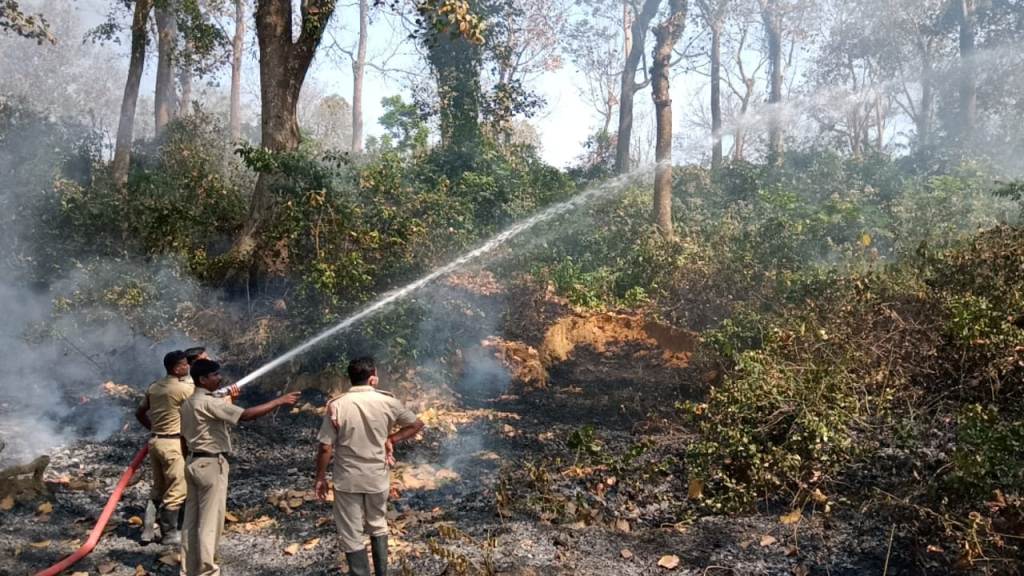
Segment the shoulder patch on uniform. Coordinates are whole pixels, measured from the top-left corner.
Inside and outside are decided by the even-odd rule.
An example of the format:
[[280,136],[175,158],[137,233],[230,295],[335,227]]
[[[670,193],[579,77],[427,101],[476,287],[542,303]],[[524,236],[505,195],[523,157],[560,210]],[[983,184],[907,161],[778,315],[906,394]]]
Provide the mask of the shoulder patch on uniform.
[[375,392],[391,397],[394,397],[394,394],[390,392],[383,390],[378,389],[374,389]]

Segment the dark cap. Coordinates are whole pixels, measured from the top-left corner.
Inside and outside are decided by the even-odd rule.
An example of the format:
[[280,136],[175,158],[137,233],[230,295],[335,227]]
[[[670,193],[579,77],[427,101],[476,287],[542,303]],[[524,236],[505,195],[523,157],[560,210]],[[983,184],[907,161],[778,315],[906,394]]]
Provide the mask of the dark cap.
[[193,380],[198,383],[201,378],[219,371],[220,369],[220,364],[215,361],[207,359],[198,359],[191,365],[190,374]]
[[192,347],[184,350],[187,360],[190,365],[196,361],[200,355],[207,351],[204,347]]

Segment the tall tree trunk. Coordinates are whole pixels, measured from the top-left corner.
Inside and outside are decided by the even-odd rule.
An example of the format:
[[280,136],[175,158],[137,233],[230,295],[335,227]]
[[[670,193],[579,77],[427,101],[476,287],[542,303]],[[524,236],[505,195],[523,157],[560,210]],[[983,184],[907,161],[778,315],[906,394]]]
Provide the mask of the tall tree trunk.
[[366,62],[366,50],[368,31],[368,19],[369,5],[368,0],[359,0],[359,30],[356,57],[353,61],[352,133],[351,150],[359,153],[363,148],[363,115],[362,104],[364,75]]
[[134,7],[131,38],[131,51],[128,74],[122,100],[112,168],[113,178],[117,186],[122,188],[127,184],[134,129],[134,121],[141,80],[144,68],[149,15],[152,8],[152,0],[136,0]]
[[783,156],[783,130],[780,111],[782,99],[784,65],[783,60],[781,18],[778,12],[777,0],[761,0],[762,14],[767,39],[771,72],[769,104],[773,106],[771,123],[769,129],[769,162],[773,164],[781,163]]
[[616,149],[615,172],[620,175],[630,171],[630,147],[632,132],[634,94],[643,86],[637,84],[635,77],[644,49],[646,34],[651,21],[656,14],[661,0],[645,0],[640,13],[633,18],[630,27],[630,36],[631,40],[625,63],[621,81],[619,104],[619,122]]
[[850,146],[851,157],[858,158],[862,155],[862,147],[863,141],[861,116],[859,108],[853,110],[847,114],[848,134],[847,136]]
[[[335,0],[306,0],[301,3],[301,32],[296,40],[292,41],[292,0],[258,0],[255,16],[260,56],[261,120],[261,147],[272,152],[286,152],[296,150],[301,139],[297,118],[297,104],[304,80],[335,6]],[[250,200],[250,215],[233,247],[231,256],[238,261],[252,262],[251,257],[256,247],[257,236],[273,208],[271,189],[273,176],[265,172],[259,174],[256,186]]]
[[923,66],[921,84],[921,99],[916,124],[918,140],[918,148],[928,148],[931,142],[932,113],[934,98],[934,91],[933,68],[931,58],[929,54],[923,54]]
[[155,11],[158,39],[158,57],[154,100],[155,128],[155,134],[159,136],[168,122],[175,116],[176,107],[174,63],[177,35],[177,28],[176,15],[171,0],[166,0],[158,3]]
[[656,166],[654,192],[654,221],[663,238],[670,239],[674,236],[672,220],[672,111],[670,92],[670,69],[672,52],[684,29],[687,7],[687,0],[670,0],[670,14],[654,30],[656,42],[653,55],[652,80],[652,95],[655,107],[656,127]]
[[711,111],[713,143],[712,152],[712,170],[716,171],[720,169],[723,163],[722,124],[721,99],[721,23],[718,21],[711,24],[711,66],[710,107]]
[[240,92],[242,63],[246,22],[246,0],[235,0],[235,27],[232,45],[232,57],[230,97],[230,114],[229,121],[231,138],[233,142],[237,142],[241,139],[240,98]]
[[[742,122],[736,122],[736,127],[734,131],[734,138],[733,161],[741,161],[745,160],[746,131]],[[754,84],[754,80],[751,78],[744,81],[745,89],[743,97],[741,99],[741,105],[739,117],[741,119],[745,117],[749,109],[750,102],[753,96]]]
[[178,114],[185,117],[191,113],[192,105],[193,80],[192,71],[188,65],[180,65],[178,72],[178,80],[180,88],[180,96],[178,102]]
[[482,137],[480,126],[481,91],[480,76],[482,61],[482,47],[460,35],[441,31],[428,48],[428,59],[436,77],[440,109],[441,146],[451,151],[460,150],[469,155],[474,154]]
[[881,100],[880,96],[876,96],[874,106],[876,130],[876,141],[875,145],[878,153],[882,154],[884,150],[884,139],[886,119],[882,109]]
[[964,138],[968,138],[973,135],[976,126],[977,106],[977,86],[975,68],[975,63],[971,60],[976,50],[976,0],[959,0],[959,51],[961,67],[962,83],[960,96],[961,104],[961,133]]

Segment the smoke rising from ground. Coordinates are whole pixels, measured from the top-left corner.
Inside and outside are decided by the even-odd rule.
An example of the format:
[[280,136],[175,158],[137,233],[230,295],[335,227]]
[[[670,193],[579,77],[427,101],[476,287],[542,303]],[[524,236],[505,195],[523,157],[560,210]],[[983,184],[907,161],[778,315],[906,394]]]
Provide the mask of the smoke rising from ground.
[[0,317],[5,318],[0,328],[0,346],[5,358],[0,378],[0,436],[6,445],[0,464],[23,461],[80,437],[101,439],[122,428],[137,398],[119,397],[102,388],[104,383],[126,384],[137,391],[163,374],[162,357],[166,351],[190,343],[183,335],[174,334],[159,342],[141,335],[125,321],[108,318],[110,310],[90,306],[70,314],[55,316],[53,295],[61,293],[64,286],[74,286],[74,279],[69,279],[48,288],[35,290],[5,281],[0,282]]

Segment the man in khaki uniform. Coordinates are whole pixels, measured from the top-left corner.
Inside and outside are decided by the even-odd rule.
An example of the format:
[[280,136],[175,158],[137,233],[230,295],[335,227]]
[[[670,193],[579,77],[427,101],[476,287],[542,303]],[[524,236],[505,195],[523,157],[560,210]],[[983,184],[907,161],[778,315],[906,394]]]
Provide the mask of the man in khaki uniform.
[[152,436],[149,442],[149,453],[153,478],[151,495],[152,509],[147,509],[147,517],[142,537],[142,545],[148,544],[153,538],[153,519],[150,510],[159,511],[159,521],[162,543],[177,546],[180,542],[179,526],[182,507],[186,499],[185,467],[179,410],[183,402],[193,394],[194,386],[188,376],[189,368],[184,351],[174,351],[164,355],[164,364],[167,375],[151,385],[136,412],[136,417],[142,425],[151,431]]
[[215,397],[212,393],[220,387],[219,363],[206,359],[196,359],[191,368],[191,375],[196,385],[195,393],[181,405],[181,422],[182,432],[190,452],[186,466],[188,493],[185,509],[182,544],[182,564],[188,576],[214,576],[221,573],[214,559],[223,529],[229,469],[227,457],[231,451],[230,428],[240,421],[257,419],[280,406],[295,404],[299,396],[298,392],[285,395],[260,405],[244,409],[229,402],[227,398]]
[[[347,368],[352,385],[349,391],[333,399],[328,403],[318,436],[317,471],[315,486],[318,498],[325,501],[328,491],[326,471],[333,454],[334,518],[352,576],[370,576],[369,561],[365,547],[365,537],[370,536],[375,576],[387,576],[388,528],[386,518],[386,507],[390,484],[389,471],[390,448],[393,444],[415,436],[423,427],[422,421],[389,393],[377,390],[378,379],[373,359],[369,357],[354,359]],[[390,433],[396,425],[401,427],[398,431]]]

